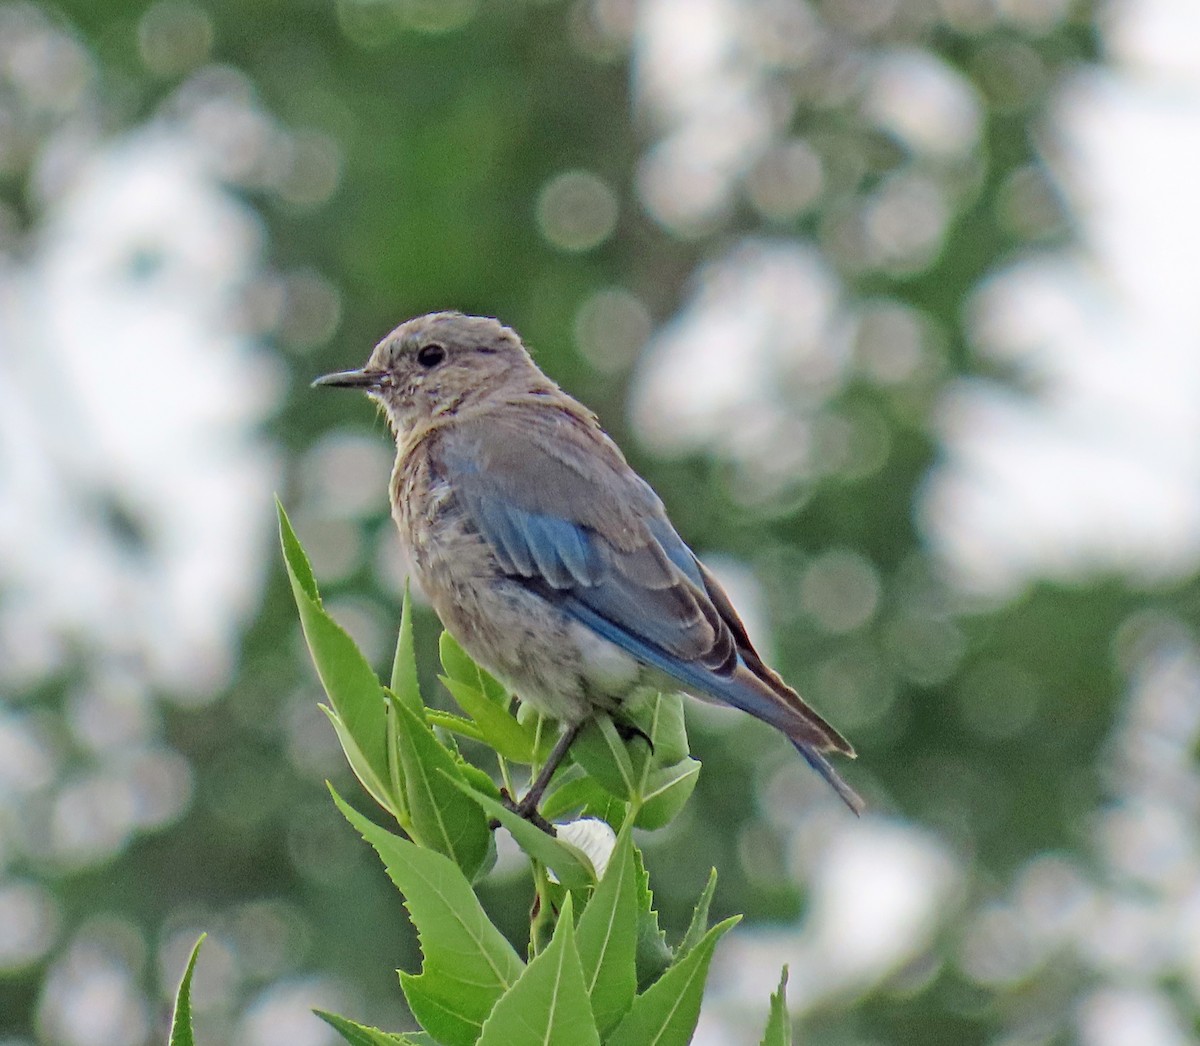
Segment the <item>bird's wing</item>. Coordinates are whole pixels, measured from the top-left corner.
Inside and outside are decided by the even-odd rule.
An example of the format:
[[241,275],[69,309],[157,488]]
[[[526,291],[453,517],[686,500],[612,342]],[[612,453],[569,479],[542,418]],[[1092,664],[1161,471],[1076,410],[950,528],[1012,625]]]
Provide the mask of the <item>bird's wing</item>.
[[543,407],[540,411],[490,415],[445,427],[435,454],[471,522],[491,546],[503,570],[568,609],[586,607],[634,638],[653,645],[663,656],[716,669],[735,657],[733,640],[705,592],[695,559],[671,526],[655,493],[631,470],[609,439],[571,415]]
[[503,570],[618,646],[679,681],[685,689],[725,701],[783,730],[805,753],[834,750],[852,754],[849,744],[761,661],[725,593],[673,529],[656,494],[626,463],[613,442],[578,415],[546,405],[535,411],[494,412],[443,427],[435,454],[473,525],[490,544]]

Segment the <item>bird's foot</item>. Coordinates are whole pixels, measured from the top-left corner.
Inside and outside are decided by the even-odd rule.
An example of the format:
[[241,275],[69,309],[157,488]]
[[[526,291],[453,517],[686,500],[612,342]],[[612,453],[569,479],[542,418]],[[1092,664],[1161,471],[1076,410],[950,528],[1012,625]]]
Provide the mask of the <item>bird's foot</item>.
[[[556,831],[553,825],[538,812],[538,807],[556,770],[566,755],[571,745],[581,729],[581,724],[577,723],[565,726],[546,761],[531,784],[526,794],[519,802],[515,802],[505,788],[501,790],[501,798],[506,808],[550,835],[556,836]],[[491,828],[499,827],[496,822],[491,822]]]
[[[501,790],[501,801],[506,808],[520,817],[553,837],[557,834],[553,825],[538,812],[537,805],[540,795],[536,795],[531,791],[519,802],[514,801],[505,788]],[[499,822],[494,820],[489,823],[489,827],[493,830],[499,826]]]

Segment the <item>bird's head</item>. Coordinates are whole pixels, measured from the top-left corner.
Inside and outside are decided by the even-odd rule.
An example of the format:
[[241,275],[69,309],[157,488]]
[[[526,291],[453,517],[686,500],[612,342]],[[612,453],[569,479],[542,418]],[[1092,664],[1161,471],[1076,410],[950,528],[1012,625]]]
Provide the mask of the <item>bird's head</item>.
[[494,396],[554,387],[536,367],[516,333],[493,318],[468,316],[455,312],[436,312],[408,320],[379,341],[363,369],[330,374],[315,380],[314,385],[363,389],[384,408],[394,433],[401,434],[442,413],[459,411],[465,406]]

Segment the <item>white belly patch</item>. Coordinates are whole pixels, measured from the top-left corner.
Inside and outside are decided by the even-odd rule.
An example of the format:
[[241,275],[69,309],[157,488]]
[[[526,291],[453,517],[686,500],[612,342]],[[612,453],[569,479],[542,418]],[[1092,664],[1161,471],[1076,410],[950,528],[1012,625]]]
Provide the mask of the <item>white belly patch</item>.
[[579,653],[579,671],[589,689],[618,698],[623,698],[638,685],[643,668],[634,657],[606,639],[599,636],[589,628],[573,621],[570,627],[570,637]]

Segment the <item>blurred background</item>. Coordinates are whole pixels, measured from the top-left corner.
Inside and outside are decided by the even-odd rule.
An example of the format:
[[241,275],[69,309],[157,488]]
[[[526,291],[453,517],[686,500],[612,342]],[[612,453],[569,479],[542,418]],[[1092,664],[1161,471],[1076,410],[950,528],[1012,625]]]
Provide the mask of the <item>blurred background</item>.
[[[382,668],[393,642],[404,570],[384,501],[392,444],[367,401],[307,387],[316,374],[360,365],[375,341],[404,317],[447,306],[497,316],[519,329],[544,369],[591,406],[664,498],[678,527],[730,587],[760,647],[860,750],[846,774],[871,805],[856,822],[769,727],[692,703],[688,716],[702,781],[682,818],[644,843],[665,925],[678,934],[712,864],[720,871],[715,913],[748,915],[718,951],[697,1043],[757,1043],[781,963],[803,1043],[1172,1046],[1200,1041],[1200,583],[1200,192],[1200,6],[1189,0],[282,0],[0,0],[0,1043],[127,1046],[163,1041],[170,998],[195,936],[209,931],[194,990],[200,1043],[318,1046],[334,1041],[310,1006],[394,1028],[410,1027],[393,969],[417,964],[415,941],[376,860],[331,807],[323,780],[357,795],[325,719],[280,566],[270,499],[278,491],[308,548],[328,603]],[[482,890],[491,912],[519,940],[530,894],[519,864],[503,862]],[[437,621],[423,608],[417,638],[431,690]]]

